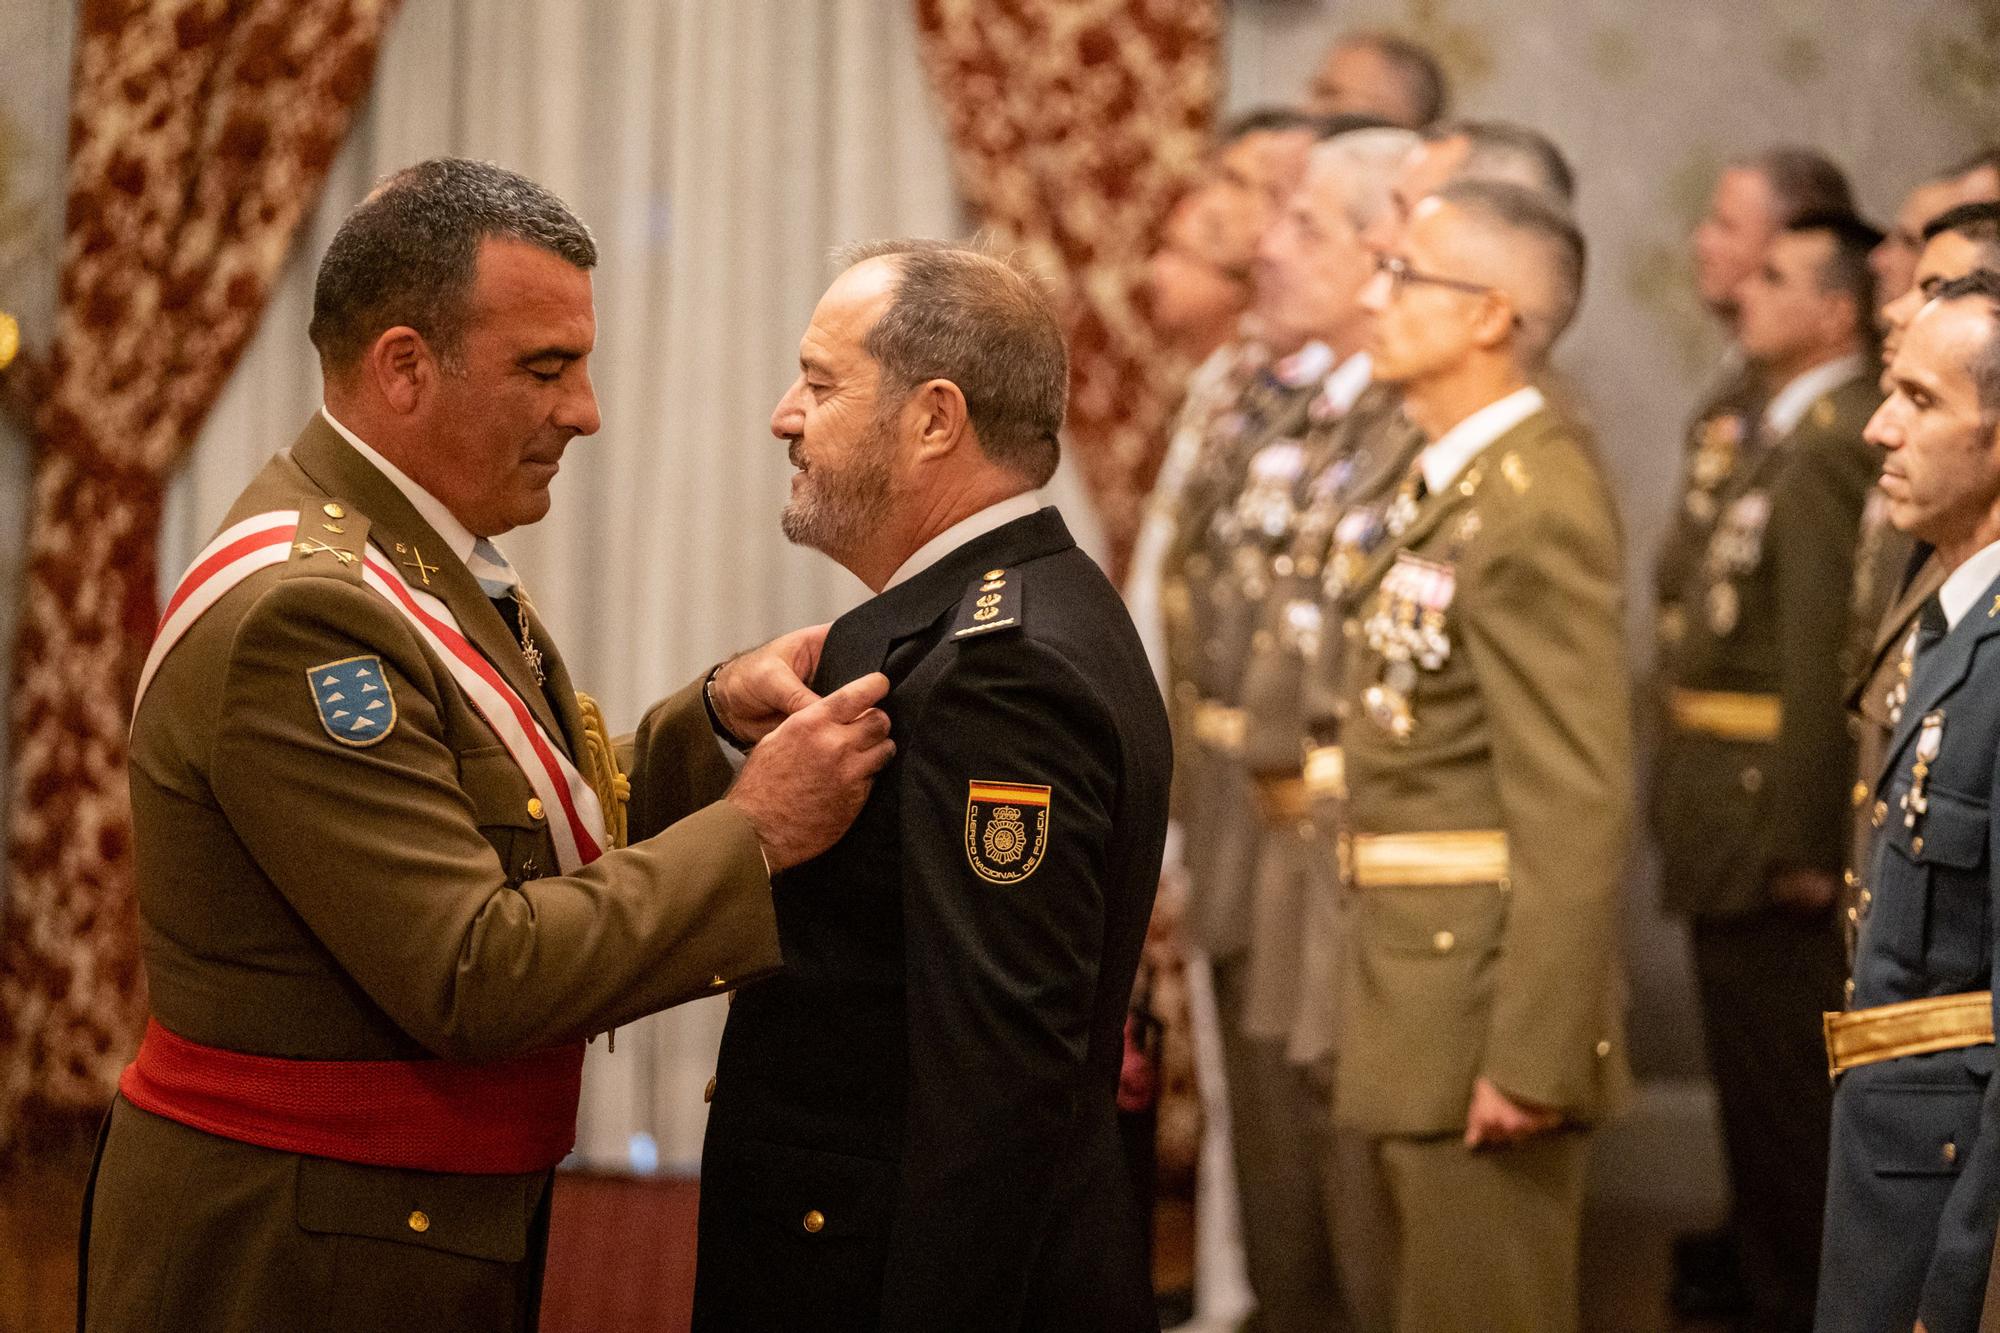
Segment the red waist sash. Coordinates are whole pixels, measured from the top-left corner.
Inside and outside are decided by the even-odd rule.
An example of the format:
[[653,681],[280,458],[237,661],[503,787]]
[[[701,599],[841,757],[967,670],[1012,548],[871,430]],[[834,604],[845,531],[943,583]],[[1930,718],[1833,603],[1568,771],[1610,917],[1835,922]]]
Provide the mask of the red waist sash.
[[504,1060],[476,1064],[444,1060],[384,1061],[328,1061],[275,1058],[230,1051],[191,1042],[150,1019],[138,1056],[120,1077],[120,1093],[140,1109],[215,1135],[264,1147],[362,1164],[460,1174],[514,1174],[552,1169],[574,1145],[584,1045],[581,1041]]

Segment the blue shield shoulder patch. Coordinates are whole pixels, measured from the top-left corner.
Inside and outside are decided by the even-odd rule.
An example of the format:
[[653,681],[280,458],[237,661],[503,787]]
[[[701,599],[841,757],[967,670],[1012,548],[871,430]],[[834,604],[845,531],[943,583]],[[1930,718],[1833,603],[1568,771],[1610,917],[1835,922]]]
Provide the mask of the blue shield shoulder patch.
[[396,722],[394,696],[378,656],[368,654],[314,666],[306,674],[323,728],[335,741],[358,748],[376,744],[388,736]]

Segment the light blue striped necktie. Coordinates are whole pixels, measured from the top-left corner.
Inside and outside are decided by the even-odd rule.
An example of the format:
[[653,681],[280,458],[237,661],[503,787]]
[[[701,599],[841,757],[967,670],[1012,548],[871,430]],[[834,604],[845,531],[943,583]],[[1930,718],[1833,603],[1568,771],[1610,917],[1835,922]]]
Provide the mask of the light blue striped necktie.
[[481,537],[476,540],[466,564],[490,600],[516,596],[520,581],[519,576],[502,552],[487,538]]

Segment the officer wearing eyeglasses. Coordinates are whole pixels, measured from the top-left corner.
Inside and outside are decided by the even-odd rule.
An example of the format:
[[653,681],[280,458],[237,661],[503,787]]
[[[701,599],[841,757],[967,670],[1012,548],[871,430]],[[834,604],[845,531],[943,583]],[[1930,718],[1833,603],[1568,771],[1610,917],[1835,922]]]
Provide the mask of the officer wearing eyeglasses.
[[1533,383],[1580,300],[1585,246],[1573,223],[1542,195],[1510,184],[1459,180],[1418,203],[1361,299],[1377,316],[1371,347],[1377,378],[1401,387],[1405,412],[1427,439],[1384,513],[1385,534],[1356,571],[1341,632],[1349,641],[1342,700],[1346,787],[1342,849],[1353,919],[1335,1120],[1367,1135],[1401,1221],[1393,1322],[1404,1333],[1527,1328],[1562,1333],[1578,1326],[1577,1253],[1589,1129],[1621,1099],[1627,1084],[1617,948],[1619,883],[1631,818],[1632,750],[1622,624],[1620,538],[1605,480],[1573,427],[1551,410]]

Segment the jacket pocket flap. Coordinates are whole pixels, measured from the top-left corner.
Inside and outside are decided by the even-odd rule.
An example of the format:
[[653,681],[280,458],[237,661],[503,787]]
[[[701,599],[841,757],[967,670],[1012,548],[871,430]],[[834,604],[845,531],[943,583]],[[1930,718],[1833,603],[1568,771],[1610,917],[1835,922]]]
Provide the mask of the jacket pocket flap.
[[764,1141],[751,1141],[729,1151],[722,1170],[708,1172],[716,1188],[726,1191],[737,1208],[758,1214],[801,1236],[869,1235],[884,1230],[891,1210],[895,1178],[895,1166],[887,1161]]
[[1866,1089],[1864,1118],[1869,1125],[1883,1127],[1872,1139],[1875,1171],[1884,1175],[1956,1175],[1961,1168],[1963,1154],[1969,1152],[1977,1134],[1982,1095],[1977,1087],[1894,1084]]
[[546,815],[538,816],[531,812],[528,801],[532,793],[525,775],[504,746],[492,745],[459,752],[457,757],[462,789],[474,808],[476,822],[482,826],[507,826],[519,828],[539,828],[545,825]]
[[1935,787],[1926,793],[1927,808],[1912,826],[1903,826],[1892,806],[1891,820],[1897,825],[1896,841],[1901,851],[1917,862],[1973,870],[1987,861],[1989,824],[1986,804]]
[[300,1157],[296,1189],[296,1222],[306,1232],[355,1236],[400,1243],[510,1264],[525,1259],[533,1216],[547,1183],[546,1174],[491,1176],[456,1175],[375,1167],[312,1157]]
[[1499,939],[1506,915],[1506,895],[1496,884],[1429,888],[1401,887],[1364,890],[1364,923],[1376,946],[1388,952],[1442,956],[1467,950],[1480,951],[1490,950]]

